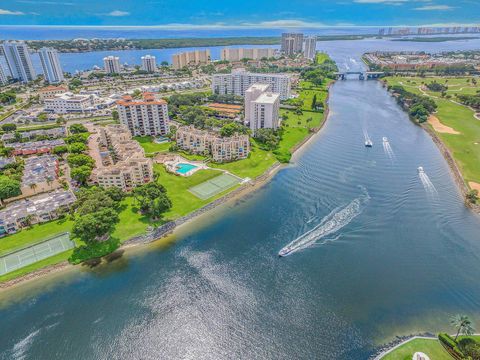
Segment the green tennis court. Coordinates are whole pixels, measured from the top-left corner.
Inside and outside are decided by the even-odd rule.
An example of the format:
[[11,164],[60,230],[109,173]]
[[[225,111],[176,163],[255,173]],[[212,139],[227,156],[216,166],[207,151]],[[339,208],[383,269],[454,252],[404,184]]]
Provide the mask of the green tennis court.
[[218,194],[240,183],[242,179],[230,174],[225,173],[212,179],[206,181],[189,189],[189,191],[200,199],[205,200]]
[[75,243],[70,240],[69,233],[64,233],[36,244],[13,252],[0,257],[0,276],[52,256],[71,249],[75,247]]

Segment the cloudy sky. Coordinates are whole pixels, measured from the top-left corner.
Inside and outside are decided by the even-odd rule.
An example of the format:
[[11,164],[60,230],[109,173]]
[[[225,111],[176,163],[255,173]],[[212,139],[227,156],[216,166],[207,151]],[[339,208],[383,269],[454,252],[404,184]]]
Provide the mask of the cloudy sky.
[[146,26],[155,25],[168,29],[193,28],[217,28],[228,27],[237,28],[248,27],[271,28],[306,27],[315,28],[324,26],[369,25],[408,25],[473,24],[480,23],[480,0],[294,0],[245,0],[241,1],[215,0],[124,0],[120,1],[96,0],[0,0],[0,24],[7,25],[113,25]]

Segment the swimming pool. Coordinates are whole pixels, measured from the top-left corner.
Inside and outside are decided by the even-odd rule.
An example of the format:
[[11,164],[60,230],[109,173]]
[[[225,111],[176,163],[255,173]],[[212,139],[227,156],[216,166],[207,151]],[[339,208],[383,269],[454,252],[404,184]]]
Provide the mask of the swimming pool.
[[180,174],[185,174],[192,170],[197,168],[197,166],[192,164],[186,163],[179,163],[176,165],[176,169],[175,171]]

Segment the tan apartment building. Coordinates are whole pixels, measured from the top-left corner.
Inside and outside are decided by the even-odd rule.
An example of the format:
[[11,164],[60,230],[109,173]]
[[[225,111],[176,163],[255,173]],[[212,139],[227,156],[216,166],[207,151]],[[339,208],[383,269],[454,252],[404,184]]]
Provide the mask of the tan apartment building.
[[153,93],[145,92],[142,100],[136,100],[129,96],[123,96],[122,100],[117,101],[117,111],[118,109],[120,123],[126,125],[133,136],[147,136],[166,135],[169,131],[169,125],[168,106],[166,101],[162,99],[156,99]]
[[219,134],[197,129],[192,126],[183,126],[178,128],[176,135],[176,140],[178,147],[196,154],[201,154],[205,155],[210,154],[215,162],[224,162],[246,158],[250,151],[250,143],[248,135],[235,135],[231,137],[222,138]]
[[109,125],[98,129],[99,133],[99,142],[98,144],[103,165],[96,168],[92,177],[101,187],[116,187],[120,188],[124,191],[130,191],[135,187],[152,181],[154,176],[152,160],[146,157],[143,149],[138,142],[133,140],[129,131],[125,125]]
[[51,85],[38,90],[39,98],[42,101],[46,99],[50,99],[54,98],[58,95],[62,95],[68,92],[68,88],[63,86],[53,86]]
[[221,51],[221,60],[228,61],[239,61],[243,59],[259,60],[263,58],[270,58],[274,57],[275,53],[275,49],[271,48],[223,48]]
[[181,69],[186,66],[193,65],[207,64],[211,62],[210,50],[196,50],[195,51],[179,53],[172,56],[172,64],[174,69]]

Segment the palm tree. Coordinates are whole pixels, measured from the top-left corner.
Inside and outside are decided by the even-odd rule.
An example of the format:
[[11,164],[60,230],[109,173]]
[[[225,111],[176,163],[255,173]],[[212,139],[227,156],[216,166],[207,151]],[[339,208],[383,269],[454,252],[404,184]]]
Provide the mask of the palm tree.
[[30,187],[34,192],[35,193],[36,192],[35,189],[37,188],[37,184],[35,183],[33,183],[29,185]]
[[475,331],[472,325],[472,323],[468,316],[464,315],[456,314],[458,315],[453,316],[450,321],[451,325],[458,329],[454,340],[456,341],[460,333],[464,334],[465,335],[472,335]]

